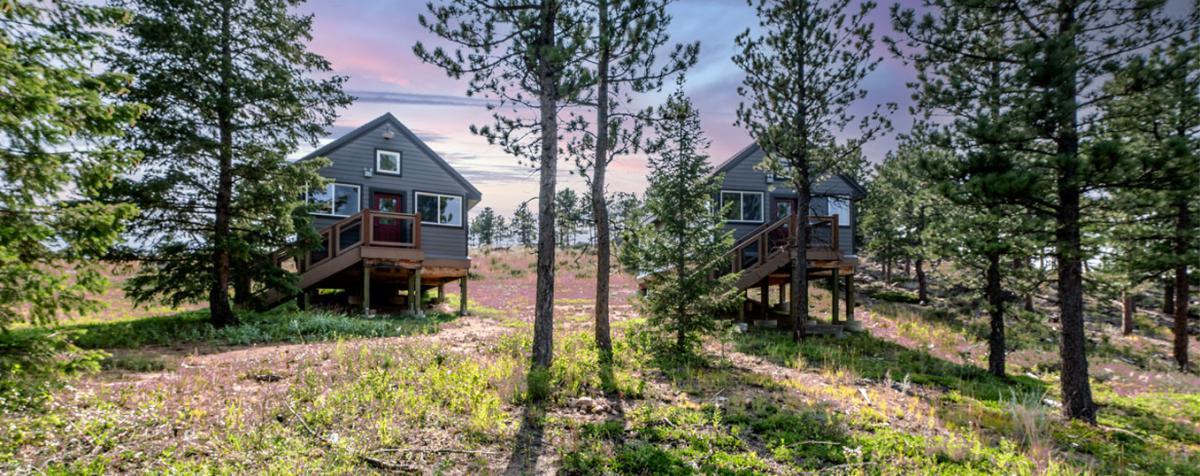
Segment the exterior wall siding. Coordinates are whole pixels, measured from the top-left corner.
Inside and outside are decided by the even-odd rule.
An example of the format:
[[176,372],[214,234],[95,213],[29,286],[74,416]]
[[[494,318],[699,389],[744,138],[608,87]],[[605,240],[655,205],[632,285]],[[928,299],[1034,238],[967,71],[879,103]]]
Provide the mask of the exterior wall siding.
[[[467,258],[468,192],[464,186],[404,134],[398,132],[390,139],[384,139],[383,131],[387,126],[386,122],[377,126],[351,141],[325,154],[332,164],[319,170],[319,174],[338,183],[360,186],[360,209],[369,208],[373,191],[396,193],[403,196],[403,213],[415,213],[415,192],[424,192],[463,196],[463,226],[453,227],[425,223],[421,225],[421,247],[425,252],[427,258]],[[376,151],[381,149],[401,152],[401,174],[397,176],[376,171],[369,177],[365,176],[364,169],[375,169]],[[341,217],[314,215],[314,227],[321,229],[339,221]]]
[[[722,190],[762,192],[764,197],[764,214],[767,221],[772,221],[772,197],[795,197],[797,193],[789,186],[780,182],[768,183],[766,173],[754,167],[766,156],[760,148],[756,150],[724,172]],[[852,185],[839,177],[831,177],[814,185],[810,205],[813,215],[828,215],[828,204],[826,196],[852,196],[856,193]],[[852,202],[852,222],[850,226],[842,226],[839,230],[839,248],[846,255],[856,255],[854,234],[857,221],[857,206]],[[733,231],[735,240],[742,238],[764,223],[727,223]],[[817,238],[823,236],[828,239],[828,231],[817,231]]]

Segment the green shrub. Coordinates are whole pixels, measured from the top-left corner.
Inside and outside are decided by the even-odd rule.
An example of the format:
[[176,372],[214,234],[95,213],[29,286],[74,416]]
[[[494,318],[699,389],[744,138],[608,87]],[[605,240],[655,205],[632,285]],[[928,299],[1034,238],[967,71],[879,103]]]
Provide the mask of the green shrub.
[[36,328],[28,328],[20,330],[0,333],[0,412],[39,406],[47,401],[51,391],[73,376],[96,371],[100,368],[100,361],[106,356],[105,352],[80,349],[71,341],[83,331],[54,331]]
[[527,383],[526,396],[528,401],[535,402],[542,402],[549,398],[553,390],[551,385],[552,377],[552,372],[548,369],[540,366],[536,366],[528,372],[526,378]]

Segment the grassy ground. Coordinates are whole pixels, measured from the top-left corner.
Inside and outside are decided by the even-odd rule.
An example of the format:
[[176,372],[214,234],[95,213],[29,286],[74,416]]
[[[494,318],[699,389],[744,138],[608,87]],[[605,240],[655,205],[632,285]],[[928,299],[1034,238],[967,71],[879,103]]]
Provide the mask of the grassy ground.
[[[1055,329],[1040,313],[1017,316],[1011,327],[1010,380],[983,373],[982,317],[948,297],[929,309],[911,304],[905,291],[864,282],[858,315],[870,332],[843,339],[815,339],[798,344],[767,328],[720,336],[708,342],[706,361],[684,365],[665,362],[633,344],[641,322],[625,301],[634,288],[628,276],[618,276],[614,311],[617,360],[601,366],[591,345],[591,262],[587,256],[559,256],[554,368],[529,388],[526,372],[532,320],[532,256],[517,251],[478,254],[471,291],[474,316],[364,319],[291,310],[248,316],[242,326],[217,331],[203,323],[203,311],[151,318],[133,317],[63,325],[57,332],[87,331],[75,339],[82,352],[104,350],[102,370],[44,389],[47,396],[37,407],[11,407],[0,412],[0,472],[66,474],[115,472],[356,474],[366,472],[633,474],[1124,474],[1200,474],[1200,399],[1196,374],[1178,373],[1163,365],[1166,342],[1150,326],[1134,337],[1114,336],[1101,320],[1091,326],[1093,383],[1101,409],[1099,426],[1067,423],[1058,416]],[[828,309],[828,292],[813,289],[816,312]],[[530,404],[530,392],[548,394],[545,403]]]

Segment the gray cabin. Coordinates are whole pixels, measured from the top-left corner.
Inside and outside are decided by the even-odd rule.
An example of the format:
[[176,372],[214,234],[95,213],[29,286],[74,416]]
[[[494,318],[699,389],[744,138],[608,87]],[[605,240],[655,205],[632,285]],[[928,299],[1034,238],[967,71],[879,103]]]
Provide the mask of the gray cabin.
[[[724,174],[720,199],[722,204],[733,202],[727,223],[734,231],[734,239],[741,240],[757,228],[790,214],[796,202],[796,191],[784,180],[776,180],[774,175],[756,168],[766,155],[758,145],[752,144],[718,165],[714,173]],[[866,197],[866,190],[847,176],[833,175],[813,185],[809,216],[822,217],[837,217],[838,239],[837,247],[845,257],[857,256],[857,202]],[[819,226],[814,228],[814,239],[827,239],[831,233]]]
[[736,241],[721,271],[740,273],[734,287],[746,297],[736,319],[747,323],[795,320],[791,313],[789,284],[794,273],[789,244],[793,233],[805,219],[812,233],[805,255],[806,276],[810,279],[824,279],[832,297],[828,323],[823,323],[815,319],[797,323],[796,329],[801,335],[818,334],[836,334],[861,329],[854,312],[854,275],[857,269],[857,202],[866,197],[866,191],[851,179],[840,175],[831,176],[814,185],[809,210],[804,214],[796,213],[796,192],[789,184],[758,168],[765,155],[759,146],[753,143],[717,166],[714,172],[723,176],[719,200],[722,205],[728,205],[726,223],[733,231]]
[[[458,280],[465,313],[466,279],[471,264],[468,249],[468,211],[482,200],[480,191],[389,112],[299,159],[327,158],[332,162],[318,173],[331,180],[324,191],[309,194],[307,199],[314,207],[313,224],[321,238],[320,247],[298,258],[302,306],[314,299],[338,296],[341,302],[325,303],[359,306],[367,313],[373,308],[399,308],[419,313],[425,291],[436,289],[441,300],[445,283]],[[317,290],[338,290],[318,294]],[[274,296],[278,302],[288,296]]]

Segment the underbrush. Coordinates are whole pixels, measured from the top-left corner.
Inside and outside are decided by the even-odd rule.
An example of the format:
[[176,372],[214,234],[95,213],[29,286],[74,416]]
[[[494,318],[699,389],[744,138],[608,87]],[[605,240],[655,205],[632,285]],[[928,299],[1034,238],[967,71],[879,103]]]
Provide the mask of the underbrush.
[[206,343],[216,345],[246,345],[272,342],[287,343],[299,343],[359,337],[367,338],[400,336],[435,332],[440,324],[455,319],[454,314],[432,313],[421,316],[386,316],[369,319],[322,311],[298,311],[291,308],[264,313],[243,313],[238,324],[217,329],[209,323],[207,310],[185,312],[173,315],[114,322],[66,325],[61,328],[83,332],[74,340],[77,346],[88,349],[109,349],[172,345],[188,343]]

